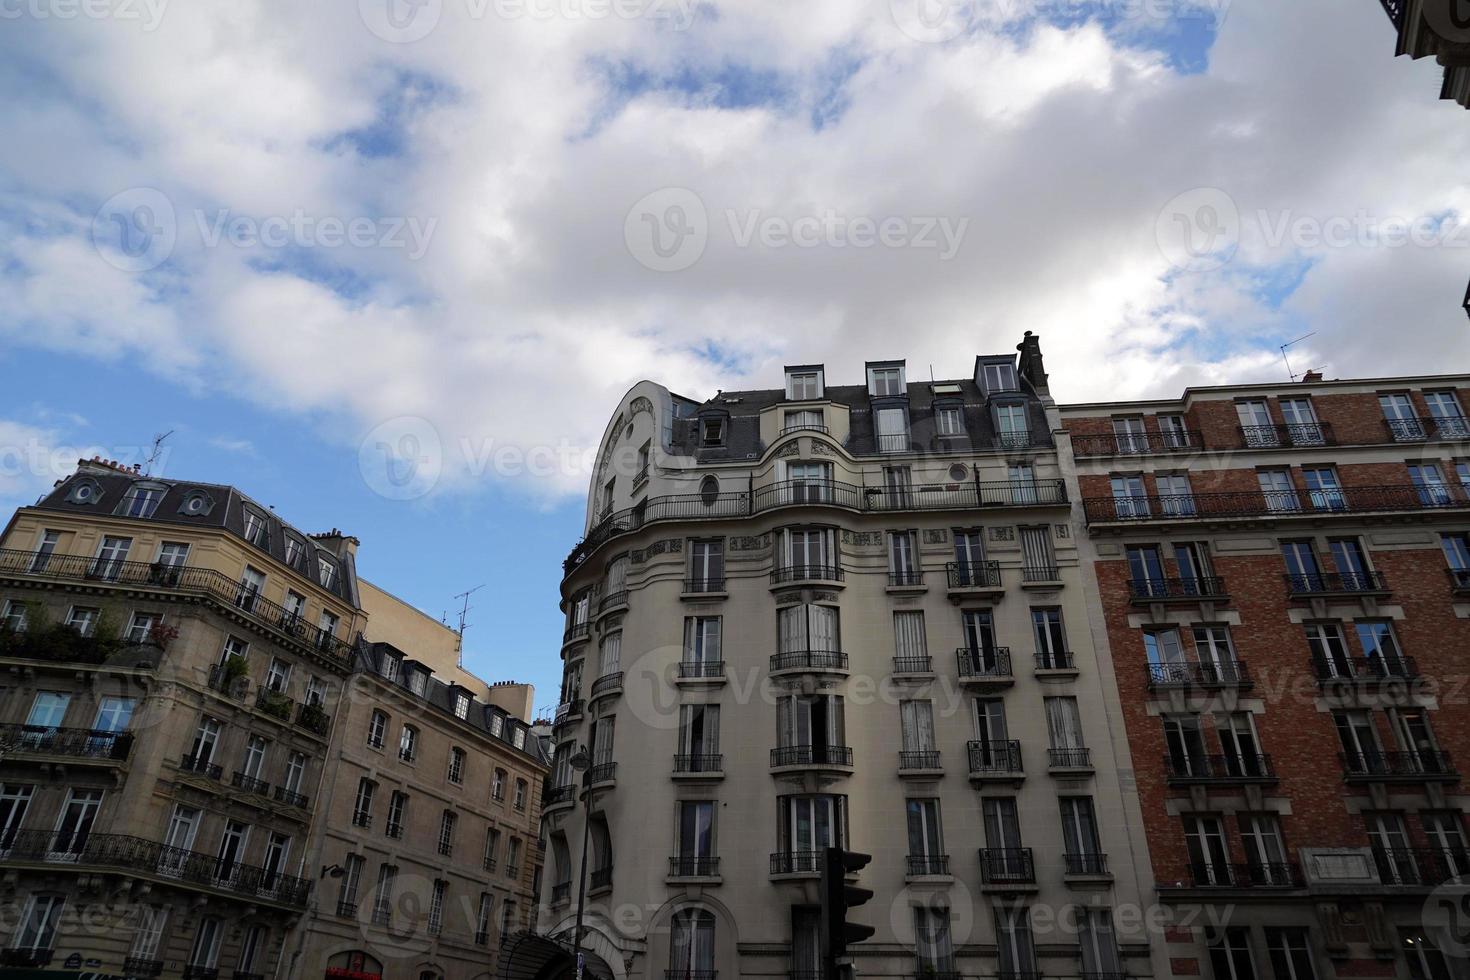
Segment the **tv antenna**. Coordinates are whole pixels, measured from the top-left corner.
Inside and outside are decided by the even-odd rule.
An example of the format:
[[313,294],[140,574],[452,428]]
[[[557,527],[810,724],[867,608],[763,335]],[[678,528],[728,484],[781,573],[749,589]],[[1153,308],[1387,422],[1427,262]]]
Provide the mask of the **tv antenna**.
[[461,609],[458,615],[458,626],[456,632],[459,638],[458,647],[458,656],[459,666],[463,668],[463,635],[468,625],[467,620],[467,614],[470,608],[469,597],[486,586],[482,584],[454,596],[462,601]]
[[176,430],[170,430],[161,434],[155,435],[150,452],[145,461],[143,476],[150,476],[154,463],[163,453],[163,443]]
[[[1293,371],[1287,356],[1287,349],[1311,337],[1316,335],[1317,331],[1313,331],[1307,334],[1287,343],[1280,345],[1280,350],[1291,381],[1294,382],[1298,380],[1299,375]],[[1314,369],[1310,368],[1306,370],[1309,372]]]

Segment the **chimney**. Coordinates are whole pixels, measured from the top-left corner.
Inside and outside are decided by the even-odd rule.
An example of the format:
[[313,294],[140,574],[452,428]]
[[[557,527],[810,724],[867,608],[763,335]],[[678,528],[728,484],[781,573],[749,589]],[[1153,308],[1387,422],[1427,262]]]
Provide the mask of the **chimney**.
[[1016,346],[1019,353],[1019,375],[1026,379],[1038,394],[1048,394],[1048,379],[1045,371],[1038,337],[1030,330],[1024,332],[1022,342]]
[[1314,370],[1308,370],[1302,377],[1302,381],[1307,383],[1314,382],[1319,382],[1323,380],[1323,375],[1320,371]]

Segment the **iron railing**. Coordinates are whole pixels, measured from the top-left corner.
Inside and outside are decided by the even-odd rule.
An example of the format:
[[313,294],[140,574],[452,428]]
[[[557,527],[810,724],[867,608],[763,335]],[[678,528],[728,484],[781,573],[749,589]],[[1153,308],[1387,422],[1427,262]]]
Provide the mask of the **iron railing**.
[[1232,872],[1237,887],[1267,887],[1284,888],[1299,887],[1303,884],[1299,867],[1294,862],[1284,861],[1253,861],[1247,863],[1234,865]]
[[959,679],[963,682],[968,681],[984,682],[989,681],[1008,681],[1013,680],[1009,647],[993,647],[989,649],[973,649],[966,647],[959,647],[956,652]]
[[914,587],[923,585],[923,570],[910,568],[906,569],[890,570],[888,580],[889,587]]
[[1240,426],[1241,448],[1307,447],[1332,445],[1335,441],[1330,424],[1319,422],[1300,422],[1283,424]]
[[242,771],[233,772],[231,783],[232,786],[245,792],[264,796],[269,794],[270,783],[248,775]]
[[1459,849],[1449,851],[1433,848],[1385,848],[1374,846],[1373,853],[1380,880],[1383,884],[1435,888],[1470,872],[1470,851]]
[[670,867],[669,872],[670,877],[712,877],[719,874],[719,858],[710,856],[676,855],[671,857],[669,863]]
[[1415,658],[1406,655],[1384,656],[1352,656],[1345,652],[1332,658],[1313,657],[1311,662],[1314,673],[1319,682],[1328,683],[1339,681],[1372,682],[1391,680],[1413,680],[1420,676]]
[[1075,662],[1073,652],[1063,650],[1060,651],[1037,652],[1034,656],[1035,665],[1037,670],[1070,670],[1075,669]]
[[1225,688],[1231,687],[1248,688],[1253,685],[1246,663],[1238,660],[1217,662],[1186,662],[1152,663],[1145,665],[1149,689],[1174,687]]
[[608,593],[602,597],[599,603],[599,611],[604,611],[619,606],[626,606],[628,603],[628,598],[629,594],[627,589],[617,591]]
[[723,660],[706,660],[702,661],[679,661],[677,672],[678,677],[688,679],[703,679],[722,678],[725,673],[725,664]]
[[282,693],[268,688],[263,688],[258,691],[255,704],[258,709],[280,720],[284,721],[289,719],[294,700]]
[[1048,749],[1048,757],[1049,765],[1054,768],[1084,769],[1092,767],[1090,748],[1081,747]]
[[589,783],[613,782],[616,778],[617,762],[603,762],[592,766],[588,771],[587,775]]
[[802,850],[798,851],[781,851],[770,854],[770,874],[816,873],[820,871],[824,851],[818,850]]
[[844,571],[838,564],[819,564],[805,563],[776,568],[770,574],[770,581],[774,584],[780,584],[807,581],[843,581],[845,576]]
[[308,623],[294,612],[279,604],[266,599],[240,582],[217,570],[192,566],[126,561],[104,561],[89,556],[52,554],[43,556],[31,551],[0,549],[0,575],[14,575],[51,580],[137,587],[204,596],[289,640],[311,648],[344,666],[351,664],[352,646],[332,634]]
[[932,656],[904,656],[893,658],[893,670],[894,674],[915,673],[932,673]]
[[1385,751],[1346,753],[1340,754],[1346,778],[1351,780],[1396,779],[1459,779],[1450,755],[1446,750],[1425,750],[1413,751]]
[[770,656],[769,667],[771,672],[796,670],[819,671],[845,671],[849,669],[849,657],[845,652],[826,650],[795,650],[780,653]]
[[1289,595],[1351,594],[1384,592],[1389,591],[1386,580],[1381,572],[1370,570],[1348,572],[1286,573],[1284,577]]
[[1106,854],[1101,852],[1092,852],[1072,853],[1064,853],[1065,874],[1070,875],[1104,875],[1109,874],[1107,858]]
[[308,807],[309,800],[306,795],[286,789],[284,786],[276,786],[273,797],[279,802],[299,808],[304,809]]
[[330,725],[330,717],[321,706],[313,703],[302,703],[298,709],[296,719],[296,725],[318,736],[326,736]]
[[1177,784],[1200,783],[1228,783],[1274,781],[1276,777],[1272,760],[1268,754],[1229,755],[1181,755],[1169,754],[1164,757],[1164,763],[1170,782]]
[[593,684],[591,690],[591,696],[596,697],[616,691],[621,690],[623,682],[623,674],[620,670],[600,677]]
[[222,765],[212,763],[209,759],[205,757],[186,754],[181,759],[179,771],[200,775],[213,780],[221,780],[223,772]]
[[598,889],[611,887],[612,883],[613,868],[610,866],[595,869],[590,873],[589,887],[592,889]]
[[1420,442],[1432,439],[1453,440],[1463,440],[1470,437],[1470,421],[1464,416],[1449,416],[1445,417],[1416,417],[1397,419],[1386,419],[1385,422],[1391,442]]
[[258,866],[222,861],[217,857],[136,837],[115,834],[77,833],[31,830],[16,832],[7,851],[7,861],[118,869],[214,888],[304,909],[310,887],[308,880]]
[[986,884],[1030,884],[1036,881],[1032,848],[982,848],[979,852],[982,882]]
[[946,567],[948,587],[952,589],[993,589],[1002,587],[999,561],[983,561],[962,564],[958,563],[948,563]]
[[974,740],[967,742],[970,775],[991,775],[1014,776],[1023,774],[1020,744],[1019,740],[993,741],[986,742]]
[[701,754],[676,754],[674,758],[674,773],[709,773],[723,771],[723,754]]
[[933,876],[949,874],[949,855],[912,855],[907,855],[907,874],[913,876]]
[[590,631],[590,623],[586,622],[572,623],[565,629],[563,641],[564,644],[589,637]]
[[1060,581],[1060,566],[1052,565],[1028,565],[1022,567],[1022,581],[1031,583]]
[[16,756],[33,754],[108,761],[122,761],[128,759],[135,737],[130,733],[121,733],[99,730],[14,724],[2,724],[0,728],[0,755]]
[[939,750],[908,750],[899,752],[899,769],[904,770],[936,770],[941,767]]
[[682,593],[688,595],[715,593],[725,592],[725,576],[720,576],[708,576],[696,578],[684,579]]
[[1223,599],[1228,597],[1224,579],[1219,576],[1196,576],[1130,581],[1130,596],[1132,600],[1142,602],[1180,600]]
[[1456,483],[1417,487],[1405,484],[1393,486],[1350,487],[1301,493],[1295,490],[1245,491],[1159,495],[1128,495],[1084,498],[1083,503],[1087,523],[1185,519],[1197,520],[1307,516],[1319,517],[1327,513],[1349,514],[1417,512],[1470,507],[1470,492]]
[[1072,434],[1071,443],[1075,454],[1080,457],[1094,456],[1155,454],[1197,451],[1203,448],[1203,440],[1200,431],[1188,430],[1177,432]]
[[770,767],[811,766],[853,766],[853,750],[850,746],[827,745],[799,745],[778,747],[770,751]]

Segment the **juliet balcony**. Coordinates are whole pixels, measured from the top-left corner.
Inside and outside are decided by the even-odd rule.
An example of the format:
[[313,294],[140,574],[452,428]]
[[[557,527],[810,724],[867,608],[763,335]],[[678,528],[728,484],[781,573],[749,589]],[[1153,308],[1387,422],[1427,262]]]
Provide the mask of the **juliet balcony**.
[[1336,441],[1329,423],[1322,422],[1299,422],[1282,424],[1239,426],[1240,448],[1257,449],[1288,448],[1305,448],[1335,445]]
[[1170,432],[1074,434],[1071,438],[1074,454],[1080,457],[1129,456],[1199,452],[1204,448],[1200,431],[1191,430]]
[[69,764],[88,764],[114,765],[126,761],[133,747],[134,738],[132,734],[96,730],[11,724],[0,725],[0,756],[7,759],[64,760]]
[[1380,751],[1345,753],[1340,755],[1346,783],[1354,784],[1381,782],[1408,783],[1457,783],[1460,778],[1448,751],[1422,749],[1415,751]]
[[774,748],[770,754],[770,767],[773,773],[801,770],[818,770],[832,772],[851,772],[853,767],[853,750],[850,746],[828,745],[797,745]]
[[971,740],[967,745],[970,779],[972,783],[981,784],[989,782],[1004,783],[1018,783],[1024,779],[1020,744],[1019,740],[989,741]]
[[1190,523],[1222,520],[1320,518],[1342,515],[1433,513],[1470,507],[1470,492],[1456,484],[1419,487],[1404,485],[1353,487],[1313,491],[1244,491],[1156,495],[1140,494],[1084,498],[1083,503],[1087,524]]
[[1170,786],[1205,785],[1275,784],[1277,778],[1271,758],[1268,754],[1233,755],[1165,755],[1164,766]]
[[1149,605],[1155,603],[1196,603],[1204,601],[1222,602],[1230,599],[1224,579],[1218,576],[1194,576],[1129,581],[1130,601],[1135,605]]
[[1194,864],[1189,870],[1189,887],[1197,889],[1289,889],[1303,887],[1304,883],[1300,867],[1295,862],[1285,861],[1266,862],[1254,861],[1234,864],[1219,862]]
[[1160,663],[1152,663],[1145,665],[1147,687],[1151,691],[1170,689],[1196,689],[1207,690],[1230,689],[1247,690],[1255,686],[1245,662],[1236,660],[1232,661],[1187,661]]
[[1284,575],[1288,595],[1294,598],[1302,598],[1369,595],[1384,596],[1390,592],[1385,578],[1381,572],[1368,570],[1349,572],[1330,572],[1288,573]]
[[1421,676],[1415,659],[1409,656],[1395,655],[1353,656],[1345,653],[1330,657],[1313,657],[1310,661],[1314,676],[1322,687],[1361,686],[1370,687],[1389,683],[1407,683],[1419,680]]
[[988,892],[1035,891],[1037,884],[1032,848],[984,848],[979,851],[982,888]]
[[947,563],[946,568],[947,592],[952,596],[965,595],[998,594],[1004,591],[999,562],[994,560],[965,563]]
[[976,649],[961,647],[956,650],[956,658],[959,682],[965,686],[998,688],[1014,685],[1009,647],[994,647],[987,649]]

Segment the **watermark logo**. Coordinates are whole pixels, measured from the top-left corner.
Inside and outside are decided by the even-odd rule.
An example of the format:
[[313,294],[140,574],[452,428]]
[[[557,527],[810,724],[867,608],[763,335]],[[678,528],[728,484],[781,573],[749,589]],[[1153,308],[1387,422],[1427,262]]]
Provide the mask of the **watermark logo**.
[[1435,888],[1426,900],[1421,911],[1421,920],[1427,934],[1435,939],[1444,955],[1458,959],[1470,958],[1470,884],[1464,877],[1458,877]]
[[155,188],[139,187],[123,191],[108,199],[94,215],[91,231],[93,246],[105,261],[124,272],[139,273],[156,268],[171,256],[177,241],[177,226],[176,215],[171,199]]
[[381,423],[368,432],[360,444],[358,458],[360,471],[365,482],[372,491],[389,500],[406,501],[420,498],[431,492],[437,485],[442,473],[444,454],[438,431],[428,420],[415,416],[401,416]]
[[627,249],[640,264],[653,271],[664,272],[682,271],[691,267],[702,257],[708,242],[709,232],[708,215],[703,201],[690,189],[673,187],[661,189],[646,195],[633,205],[625,217],[624,238]]
[[1470,43],[1470,0],[1425,0],[1423,7],[1423,17],[1433,32],[1443,39],[1459,44]]
[[924,43],[941,43],[955,39],[969,31],[976,18],[976,0],[889,0],[890,13],[899,30],[912,39]]
[[1174,268],[1195,273],[1217,270],[1230,262],[1239,246],[1241,224],[1239,211],[1232,197],[1220,188],[1195,188],[1175,197],[1161,210],[1156,221],[1155,236],[1161,252]]
[[358,0],[359,14],[366,28],[377,37],[390,43],[401,44],[413,43],[429,35],[437,25],[441,17],[443,0]]

